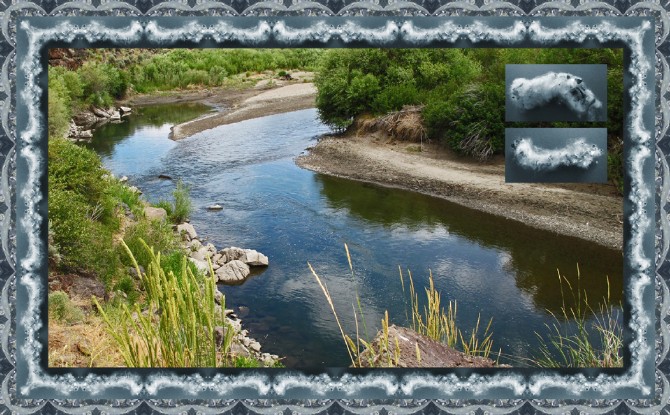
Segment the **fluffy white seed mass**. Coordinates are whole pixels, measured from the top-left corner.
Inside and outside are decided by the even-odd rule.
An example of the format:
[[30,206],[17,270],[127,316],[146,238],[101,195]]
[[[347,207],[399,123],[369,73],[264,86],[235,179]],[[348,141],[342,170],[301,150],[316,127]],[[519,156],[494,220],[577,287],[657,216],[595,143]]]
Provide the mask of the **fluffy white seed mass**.
[[577,167],[583,169],[587,169],[593,164],[597,163],[597,158],[602,155],[602,150],[595,145],[587,143],[584,138],[579,138],[574,140],[562,148],[556,149],[546,149],[540,148],[534,145],[531,138],[521,138],[514,141],[513,145],[515,162],[522,168],[537,171],[550,171],[555,170],[561,167]]
[[557,101],[565,105],[580,117],[588,121],[595,121],[603,106],[592,91],[588,89],[581,78],[568,73],[550,72],[531,79],[517,78],[511,83],[510,90],[511,102],[521,110],[525,111],[543,106],[553,101]]

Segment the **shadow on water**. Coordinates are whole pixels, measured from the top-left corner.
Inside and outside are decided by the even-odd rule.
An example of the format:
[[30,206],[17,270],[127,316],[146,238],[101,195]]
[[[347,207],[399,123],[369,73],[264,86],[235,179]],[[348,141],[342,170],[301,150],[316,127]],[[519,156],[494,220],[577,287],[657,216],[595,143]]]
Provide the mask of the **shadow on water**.
[[[569,286],[587,292],[595,310],[609,293],[612,304],[621,304],[623,297],[623,259],[621,251],[608,249],[577,238],[560,236],[553,233],[532,228],[521,223],[471,209],[440,199],[412,192],[364,183],[356,183],[349,180],[321,175],[314,175],[315,180],[320,184],[321,192],[332,207],[338,209],[345,209],[351,214],[367,222],[380,224],[390,229],[402,224],[409,229],[419,230],[428,227],[442,226],[452,235],[456,235],[483,247],[505,251],[510,257],[502,267],[514,275],[517,287],[532,296],[536,308],[559,314],[564,303],[560,294],[562,288],[565,292],[566,306],[574,306],[573,298],[569,293]],[[557,271],[569,282],[560,283]],[[438,256],[439,244],[434,248]]]

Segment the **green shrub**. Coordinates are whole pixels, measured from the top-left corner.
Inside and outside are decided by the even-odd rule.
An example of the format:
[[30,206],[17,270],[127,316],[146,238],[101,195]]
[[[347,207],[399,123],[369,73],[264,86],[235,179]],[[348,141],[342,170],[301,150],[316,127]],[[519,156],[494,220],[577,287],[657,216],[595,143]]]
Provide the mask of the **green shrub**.
[[[152,257],[143,247],[145,242],[157,252],[162,252],[168,255],[178,249],[179,245],[177,237],[173,231],[171,225],[158,221],[141,221],[133,226],[128,228],[124,237],[124,241],[135,255],[137,262],[144,267],[148,265]],[[132,262],[122,247],[117,247],[118,251],[124,265],[131,266]]]
[[504,150],[504,109],[505,105],[504,86],[496,84],[472,84],[466,86],[454,94],[445,102],[440,99],[429,102],[424,110],[424,118],[427,124],[431,136],[442,140],[451,148],[459,153],[471,156],[479,160],[485,160]]
[[74,324],[83,321],[84,317],[84,313],[80,308],[73,304],[67,294],[62,291],[55,291],[48,294],[48,308],[50,317],[68,324]]
[[106,186],[102,176],[107,173],[103,168],[100,158],[92,151],[63,139],[50,139],[48,145],[48,183],[49,189],[57,189],[69,191],[81,196],[89,205],[95,205],[100,202]]

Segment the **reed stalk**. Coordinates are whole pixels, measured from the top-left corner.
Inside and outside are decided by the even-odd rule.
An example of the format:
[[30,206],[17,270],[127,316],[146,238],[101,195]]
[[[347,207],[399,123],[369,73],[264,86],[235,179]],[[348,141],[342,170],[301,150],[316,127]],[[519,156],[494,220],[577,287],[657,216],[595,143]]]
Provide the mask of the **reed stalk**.
[[[107,330],[115,340],[128,367],[220,367],[229,364],[229,350],[234,334],[224,315],[225,305],[218,307],[215,303],[216,280],[210,265],[210,275],[200,282],[187,265],[187,258],[183,259],[180,271],[176,274],[171,271],[166,273],[160,264],[160,253],[155,253],[145,242],[141,241],[151,258],[145,274],[141,273],[135,257],[123,240],[123,246],[131,259],[146,293],[144,311],[137,303],[132,310],[125,304],[122,305],[122,316],[117,322],[112,321],[98,302],[94,301],[107,326]],[[216,327],[224,327],[224,338],[219,346],[216,340]]]

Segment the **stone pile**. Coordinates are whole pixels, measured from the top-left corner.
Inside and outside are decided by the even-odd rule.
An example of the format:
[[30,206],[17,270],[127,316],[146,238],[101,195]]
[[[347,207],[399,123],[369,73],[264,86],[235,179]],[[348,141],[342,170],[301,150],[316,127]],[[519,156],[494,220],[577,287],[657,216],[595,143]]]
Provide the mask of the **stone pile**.
[[121,106],[117,107],[112,107],[105,109],[94,107],[92,109],[81,112],[77,114],[71,119],[69,128],[67,138],[75,142],[87,142],[91,140],[93,136],[93,130],[98,127],[108,122],[120,122],[121,118],[131,113],[132,109],[130,107]]
[[209,262],[211,262],[212,268],[219,283],[231,285],[235,285],[243,283],[251,274],[251,267],[263,267],[269,265],[268,257],[254,250],[235,247],[230,247],[222,249],[218,251],[214,245],[210,243],[205,244],[198,238],[197,233],[192,225],[188,223],[177,224],[176,229],[184,242],[190,261],[194,263],[196,267],[204,272],[209,272]]

